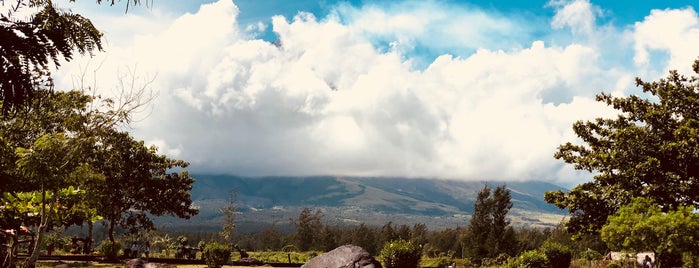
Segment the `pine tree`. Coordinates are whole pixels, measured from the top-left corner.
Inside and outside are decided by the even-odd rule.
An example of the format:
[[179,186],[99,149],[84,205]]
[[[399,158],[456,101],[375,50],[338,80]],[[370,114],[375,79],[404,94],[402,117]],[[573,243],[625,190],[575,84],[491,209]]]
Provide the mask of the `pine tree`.
[[478,193],[466,238],[467,246],[467,256],[477,263],[479,263],[485,258],[493,258],[502,253],[512,254],[516,242],[514,238],[513,231],[509,226],[510,222],[506,217],[512,206],[510,191],[503,185],[498,187],[493,190],[487,185]]

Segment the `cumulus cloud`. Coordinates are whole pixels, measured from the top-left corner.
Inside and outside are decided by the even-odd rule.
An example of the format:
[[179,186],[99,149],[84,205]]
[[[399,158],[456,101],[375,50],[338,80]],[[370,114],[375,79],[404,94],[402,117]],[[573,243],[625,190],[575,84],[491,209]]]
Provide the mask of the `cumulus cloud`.
[[[515,180],[544,179],[566,184],[588,179],[588,175],[576,172],[551,156],[559,144],[577,140],[571,129],[572,122],[602,116],[610,116],[615,112],[593,100],[600,90],[626,95],[636,71],[623,63],[612,65],[605,61],[609,53],[603,45],[610,42],[592,42],[587,38],[550,43],[533,38],[519,18],[493,14],[474,8],[427,1],[356,7],[339,5],[324,19],[302,11],[292,18],[274,16],[271,27],[280,39],[275,44],[250,37],[251,28],[237,24],[238,8],[229,0],[221,0],[192,13],[171,19],[168,25],[152,32],[135,34],[130,43],[111,47],[106,61],[110,67],[137,62],[142,71],[158,73],[153,87],[161,92],[151,116],[133,127],[136,135],[159,146],[166,153],[191,162],[193,172],[228,173],[244,175],[356,175],[430,177],[472,180]],[[657,10],[624,34],[634,37],[635,61],[642,64],[647,51],[662,50],[676,56],[668,67],[675,67],[681,57],[691,54],[697,31],[697,15],[690,10]],[[594,23],[599,9],[586,1],[557,2],[551,28],[569,27],[571,31],[592,35],[601,30]],[[429,58],[423,68],[415,65],[416,57],[401,46],[441,50],[457,49],[473,50],[465,56],[460,50]],[[660,25],[674,29],[662,37],[650,35]],[[385,43],[394,43],[394,47],[384,48]],[[71,68],[63,74],[69,78]]]

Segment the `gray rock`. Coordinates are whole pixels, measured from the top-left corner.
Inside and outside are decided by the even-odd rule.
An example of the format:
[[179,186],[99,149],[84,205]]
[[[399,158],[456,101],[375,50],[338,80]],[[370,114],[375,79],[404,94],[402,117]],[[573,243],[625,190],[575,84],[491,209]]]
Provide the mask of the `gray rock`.
[[126,262],[126,267],[129,268],[145,268],[145,264],[147,263],[143,260],[139,258],[135,258],[137,259],[132,259]]
[[331,251],[318,256],[312,259],[301,267],[304,268],[382,268],[381,264],[377,260],[361,247],[352,245],[343,245]]

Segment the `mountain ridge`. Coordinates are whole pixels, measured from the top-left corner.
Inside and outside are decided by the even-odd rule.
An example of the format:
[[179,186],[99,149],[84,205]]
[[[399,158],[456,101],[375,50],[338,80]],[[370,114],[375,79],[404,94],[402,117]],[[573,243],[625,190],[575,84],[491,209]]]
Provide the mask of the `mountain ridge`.
[[307,176],[303,177],[285,176],[249,177],[230,175],[192,174],[196,181],[191,192],[193,201],[200,209],[200,214],[190,219],[190,224],[209,225],[214,226],[221,221],[221,213],[217,210],[227,204],[231,196],[231,191],[235,192],[235,205],[240,213],[235,217],[240,227],[244,229],[249,225],[257,227],[274,224],[281,225],[298,216],[299,212],[304,208],[319,209],[324,213],[324,221],[339,224],[349,224],[364,223],[374,225],[382,225],[389,221],[408,224],[423,223],[433,228],[446,228],[467,225],[478,192],[486,185],[493,187],[503,184],[511,191],[513,207],[509,215],[515,225],[545,227],[557,224],[564,215],[563,211],[543,200],[543,192],[565,188],[546,182],[540,181],[518,182],[500,182],[466,181],[420,178],[331,176]]

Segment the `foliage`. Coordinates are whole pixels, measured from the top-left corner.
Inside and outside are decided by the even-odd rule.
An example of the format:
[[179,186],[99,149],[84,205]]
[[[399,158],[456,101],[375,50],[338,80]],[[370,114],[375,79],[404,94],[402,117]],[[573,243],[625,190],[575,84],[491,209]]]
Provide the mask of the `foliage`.
[[506,218],[509,211],[512,207],[510,192],[504,185],[496,187],[491,193],[491,188],[486,186],[479,192],[474,207],[474,212],[471,219],[466,240],[471,246],[467,256],[477,262],[485,258],[494,258],[503,253],[513,255],[516,247],[516,241],[514,231],[509,225],[510,221]]
[[[75,51],[83,54],[102,49],[101,39],[102,33],[96,29],[89,19],[69,11],[59,10],[48,0],[20,1],[5,13],[0,13],[0,67],[0,108],[4,115],[28,103],[33,97],[36,89],[42,87],[51,87],[53,83],[49,71],[51,64],[59,66],[61,58],[70,61]],[[15,17],[13,13],[20,9],[27,10],[34,7],[38,11],[25,19]]]
[[118,259],[119,253],[122,247],[121,243],[117,241],[111,242],[113,241],[106,240],[104,241],[103,241],[100,247],[100,251],[107,260],[111,261],[115,261]]
[[99,211],[104,213],[105,222],[109,227],[109,238],[114,241],[113,235],[115,227],[128,228],[130,232],[134,233],[140,230],[149,230],[154,228],[152,221],[148,215],[159,216],[168,214],[187,219],[198,212],[193,206],[189,193],[195,180],[189,176],[187,170],[172,173],[171,169],[181,169],[187,167],[188,163],[181,160],[174,160],[162,155],[157,154],[157,147],[146,147],[143,141],[136,141],[126,132],[111,131],[99,144],[96,157],[101,164],[97,167],[99,172],[105,176],[106,182],[90,190],[98,201],[96,205]]
[[220,267],[227,263],[231,258],[231,250],[228,246],[214,242],[209,244],[204,247],[204,251],[202,254],[207,267]]
[[572,253],[569,248],[563,245],[556,243],[551,242],[547,242],[542,245],[539,249],[545,255],[549,262],[550,267],[554,268],[559,267],[569,267],[572,259]]
[[292,222],[296,228],[296,235],[295,237],[296,245],[300,251],[307,251],[312,249],[318,239],[318,231],[321,230],[322,223],[321,221],[322,213],[319,209],[314,213],[308,208],[304,208],[300,213],[298,219]]
[[291,259],[291,263],[305,263],[314,257],[318,256],[318,252],[314,251],[301,252],[295,251],[288,252],[282,251],[265,251],[261,252],[249,252],[250,257],[257,259],[263,262],[272,263],[288,263]]
[[[541,251],[537,250],[533,250],[531,251],[527,251],[521,254],[517,260],[515,267],[530,268],[548,268],[552,267],[545,253]],[[567,267],[566,265],[561,267]]]
[[583,259],[588,261],[601,260],[603,256],[602,255],[602,254],[596,251],[591,249],[588,249],[580,253],[580,257]]
[[[693,207],[680,206],[675,209],[666,212],[662,212],[662,207],[647,198],[635,198],[632,203],[622,207],[614,214],[610,216],[608,222],[601,230],[602,239],[614,250],[625,250],[633,252],[652,251],[658,254],[658,261],[664,265],[676,259],[678,254],[689,253],[695,256],[699,256],[699,250],[696,246],[699,241],[699,216]],[[673,258],[667,255],[672,254]]]
[[416,242],[399,239],[400,240],[391,241],[384,245],[380,252],[379,257],[384,267],[389,268],[403,268],[418,267],[422,254],[422,248]]
[[[634,95],[626,97],[616,97],[604,93],[597,95],[597,100],[606,104],[621,112],[616,119],[599,118],[593,121],[575,123],[572,128],[584,144],[578,145],[569,142],[560,146],[554,156],[572,165],[576,169],[594,173],[594,181],[581,184],[567,192],[548,192],[545,197],[546,201],[568,211],[572,215],[566,227],[573,233],[596,233],[603,227],[608,216],[613,214],[622,206],[631,202],[634,197],[649,197],[666,211],[673,210],[681,206],[691,206],[699,204],[699,109],[699,79],[695,76],[689,78],[672,71],[668,76],[655,82],[646,82],[637,78],[636,83],[649,98],[644,98]],[[693,71],[699,75],[699,59],[693,65]]]
[[612,263],[607,264],[606,268],[622,268],[622,266],[619,262],[613,261],[615,262],[610,262]]

